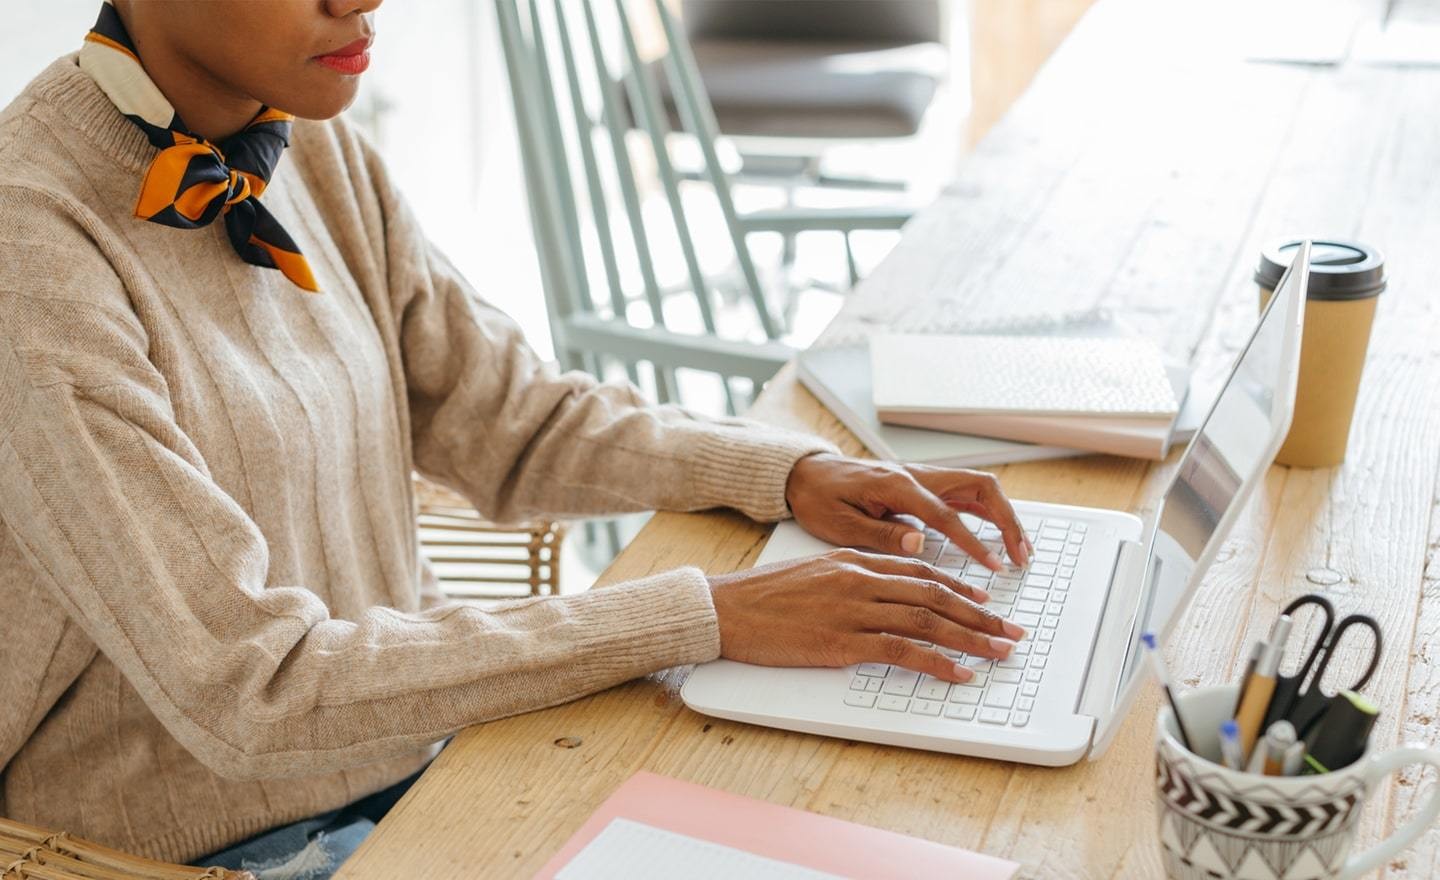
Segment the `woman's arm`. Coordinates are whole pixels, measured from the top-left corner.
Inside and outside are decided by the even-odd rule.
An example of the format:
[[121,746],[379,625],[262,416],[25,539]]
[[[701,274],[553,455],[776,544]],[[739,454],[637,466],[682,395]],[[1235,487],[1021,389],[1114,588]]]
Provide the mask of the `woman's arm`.
[[0,212],[0,362],[0,517],[53,600],[59,603],[133,686],[174,737],[216,772],[233,777],[275,777],[321,772],[413,751],[473,723],[567,700],[661,668],[711,659],[718,654],[718,635],[708,587],[699,570],[686,569],[569,598],[518,602],[492,612],[452,603],[409,614],[377,606],[348,619],[335,619],[308,584],[271,582],[265,538],[245,511],[213,481],[201,453],[176,423],[164,378],[148,359],[149,342],[109,265],[77,225],[61,235],[53,218],[39,229],[17,212]]
[[600,383],[584,373],[559,374],[535,355],[512,320],[482,300],[443,255],[430,244],[375,153],[344,123],[331,123],[349,166],[363,168],[369,179],[354,182],[371,190],[381,219],[386,274],[393,299],[409,395],[416,466],[421,473],[464,494],[487,517],[506,522],[534,515],[586,515],[655,509],[688,510],[731,506],[758,520],[771,521],[786,517],[785,485],[795,461],[810,453],[835,450],[828,441],[739,419],[706,419],[672,406],[648,406],[634,387],[623,383]]

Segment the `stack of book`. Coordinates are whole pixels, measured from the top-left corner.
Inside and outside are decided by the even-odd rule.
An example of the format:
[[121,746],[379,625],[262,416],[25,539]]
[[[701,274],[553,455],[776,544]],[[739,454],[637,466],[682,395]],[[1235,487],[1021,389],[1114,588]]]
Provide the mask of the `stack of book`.
[[877,456],[893,460],[965,467],[1080,455],[1095,452],[1158,460],[1165,457],[1173,443],[1187,441],[1197,429],[1211,395],[1192,389],[1188,368],[1168,362],[1156,345],[1108,319],[1088,315],[1068,324],[1051,322],[1028,328],[1022,323],[978,333],[879,333],[866,342],[815,348],[799,355],[799,380]]

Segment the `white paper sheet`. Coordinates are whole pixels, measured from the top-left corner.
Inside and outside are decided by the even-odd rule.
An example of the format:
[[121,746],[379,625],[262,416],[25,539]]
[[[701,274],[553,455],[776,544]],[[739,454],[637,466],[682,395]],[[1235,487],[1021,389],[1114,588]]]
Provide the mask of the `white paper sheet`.
[[665,830],[623,818],[615,818],[568,863],[556,874],[557,880],[655,880],[684,877],[688,880],[730,880],[743,877],[747,880],[842,880],[834,875],[771,859],[726,846]]

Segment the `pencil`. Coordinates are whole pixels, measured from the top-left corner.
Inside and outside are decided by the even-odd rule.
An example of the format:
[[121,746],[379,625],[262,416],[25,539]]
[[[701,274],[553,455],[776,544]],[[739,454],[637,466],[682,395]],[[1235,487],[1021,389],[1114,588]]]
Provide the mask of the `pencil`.
[[1241,747],[1248,759],[1261,733],[1260,729],[1274,692],[1279,664],[1291,626],[1291,617],[1282,614],[1271,633],[1272,637],[1260,659],[1245,691],[1244,699],[1237,711],[1236,718],[1240,726]]

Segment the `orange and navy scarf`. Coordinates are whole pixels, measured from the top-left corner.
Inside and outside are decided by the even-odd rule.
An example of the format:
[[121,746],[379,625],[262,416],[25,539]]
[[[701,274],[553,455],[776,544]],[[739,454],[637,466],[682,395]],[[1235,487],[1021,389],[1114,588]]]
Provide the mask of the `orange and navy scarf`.
[[147,171],[134,210],[137,218],[181,229],[203,228],[223,214],[227,233],[235,252],[248,264],[277,269],[300,288],[315,293],[319,289],[307,261],[292,239],[259,200],[288,142],[294,116],[265,107],[241,131],[216,145],[189,132],[176,111],[145,72],[135,47],[110,0],[105,0],[96,24],[87,35],[78,62],[118,108],[160,150]]

